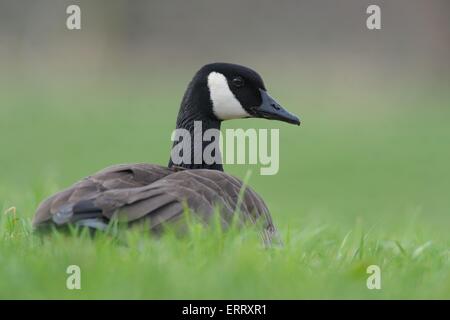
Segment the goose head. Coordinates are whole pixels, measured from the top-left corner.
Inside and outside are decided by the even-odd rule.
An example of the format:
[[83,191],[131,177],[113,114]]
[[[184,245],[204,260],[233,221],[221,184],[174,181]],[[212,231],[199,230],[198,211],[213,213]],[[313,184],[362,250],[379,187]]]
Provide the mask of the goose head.
[[[208,164],[204,162],[197,163],[193,154],[201,154],[209,143],[203,141],[200,145],[195,143],[197,133],[203,133],[210,129],[220,129],[221,121],[243,118],[261,118],[281,121],[293,124],[300,125],[300,118],[286,110],[268,94],[264,83],[260,75],[252,69],[239,65],[227,63],[213,63],[204,66],[195,74],[186,91],[183,98],[177,120],[176,128],[189,132],[191,139],[182,139],[183,150],[190,150],[191,156],[185,155],[190,161],[181,160],[173,162],[172,155],[169,161],[169,167],[176,166],[193,169],[205,168],[224,171],[221,163]],[[179,145],[180,141],[175,139],[172,150]],[[197,123],[201,121],[201,129],[196,129]],[[220,142],[215,139],[212,143],[216,145]]]
[[[261,118],[281,121],[293,124],[300,125],[300,119],[295,115],[284,109],[275,99],[271,97],[267,91],[262,77],[255,71],[247,67],[235,64],[225,63],[213,63],[204,66],[197,72],[190,84],[183,100],[180,112],[184,116],[191,114],[195,115],[190,120],[206,120],[205,119],[215,120],[219,122],[232,119],[247,118]],[[199,119],[194,119],[196,115]]]

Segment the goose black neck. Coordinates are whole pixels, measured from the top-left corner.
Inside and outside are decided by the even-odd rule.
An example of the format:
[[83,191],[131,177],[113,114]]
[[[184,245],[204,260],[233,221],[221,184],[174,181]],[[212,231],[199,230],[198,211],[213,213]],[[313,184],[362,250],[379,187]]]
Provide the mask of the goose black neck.
[[[175,166],[190,169],[207,169],[223,171],[222,161],[206,161],[203,156],[206,147],[209,146],[210,151],[213,143],[219,153],[215,159],[221,159],[219,147],[219,141],[213,138],[209,141],[204,141],[203,137],[205,132],[210,129],[220,130],[221,121],[216,118],[212,112],[212,105],[206,84],[201,83],[198,79],[194,78],[188,87],[182,101],[177,119],[176,127],[177,131],[175,131],[183,137],[174,140],[171,152],[171,155],[168,166],[170,167]],[[174,153],[176,146],[184,149],[180,152],[175,152],[178,160],[174,160]],[[183,154],[186,150],[190,156]],[[215,152],[211,153],[215,156]]]

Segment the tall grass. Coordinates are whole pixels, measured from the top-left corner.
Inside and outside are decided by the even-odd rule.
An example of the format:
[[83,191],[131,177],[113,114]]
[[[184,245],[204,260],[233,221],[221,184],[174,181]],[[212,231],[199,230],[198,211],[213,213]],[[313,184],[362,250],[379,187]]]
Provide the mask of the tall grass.
[[[261,120],[242,120],[226,123],[225,127],[259,127],[280,128],[280,172],[274,176],[258,176],[253,166],[226,166],[227,171],[243,179],[248,169],[254,169],[248,184],[266,199],[285,246],[265,248],[254,230],[225,232],[220,228],[207,228],[195,222],[183,238],[170,231],[158,238],[145,235],[137,230],[121,232],[121,238],[108,234],[99,234],[94,237],[56,233],[40,237],[31,232],[31,218],[39,202],[47,196],[85,176],[111,164],[136,162],[167,163],[170,147],[170,137],[186,78],[172,77],[159,85],[123,78],[120,84],[105,81],[100,85],[89,87],[70,79],[36,84],[10,83],[0,87],[0,210],[0,298],[294,298],[450,298],[450,196],[450,166],[448,94],[441,90],[432,94],[398,88],[364,95],[338,92],[322,92],[305,84],[273,83],[271,92],[284,106],[302,117],[303,127],[297,127]],[[368,265],[380,265],[382,276],[382,290],[369,290],[366,285]],[[67,267],[74,264],[81,267],[81,290],[66,289]]]

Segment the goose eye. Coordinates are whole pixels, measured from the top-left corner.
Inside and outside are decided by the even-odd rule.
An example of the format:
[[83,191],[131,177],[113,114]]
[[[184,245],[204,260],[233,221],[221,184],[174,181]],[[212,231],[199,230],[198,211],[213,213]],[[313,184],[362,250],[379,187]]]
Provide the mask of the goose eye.
[[240,77],[236,77],[232,80],[232,84],[236,87],[238,88],[244,86],[244,80]]

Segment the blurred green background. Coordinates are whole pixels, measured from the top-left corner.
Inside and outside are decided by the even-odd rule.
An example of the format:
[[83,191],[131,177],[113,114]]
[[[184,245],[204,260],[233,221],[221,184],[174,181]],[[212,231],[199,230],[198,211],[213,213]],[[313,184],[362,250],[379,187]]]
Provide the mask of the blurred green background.
[[[167,164],[171,145],[170,137],[184,90],[196,70],[204,64],[217,61],[239,63],[253,68],[262,74],[270,93],[284,106],[302,118],[302,127],[261,120],[236,120],[224,124],[224,128],[280,128],[280,172],[273,176],[260,176],[258,166],[227,165],[225,171],[243,178],[247,169],[253,169],[250,185],[263,196],[283,234],[295,235],[316,225],[337,228],[340,239],[355,226],[376,230],[379,239],[421,244],[431,241],[439,247],[436,260],[426,260],[431,273],[443,275],[438,281],[423,285],[424,296],[450,297],[449,255],[450,199],[450,62],[450,3],[446,1],[188,1],[22,1],[0,0],[0,207],[4,211],[14,205],[24,221],[30,221],[36,207],[43,198],[91,173],[113,164],[139,162]],[[66,6],[74,3],[80,5],[82,12],[82,30],[70,31],[65,28]],[[369,4],[379,4],[382,12],[382,30],[370,31],[365,27],[366,9]],[[313,297],[361,297],[365,295],[335,288],[335,294],[311,293],[324,286],[319,275],[310,292]],[[14,286],[14,297],[23,297],[26,290],[7,282],[0,297],[8,297]],[[268,297],[310,297],[307,292],[285,291]],[[385,297],[409,296],[399,282],[395,294],[389,291]],[[5,266],[0,275],[6,282],[14,273],[14,268]],[[234,291],[227,287],[220,297],[233,297]],[[3,258],[22,260],[11,252]],[[234,297],[255,297],[254,292]],[[155,293],[135,297],[159,297]],[[205,292],[193,297],[211,297]],[[171,297],[169,288],[164,297]]]

